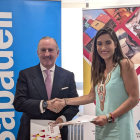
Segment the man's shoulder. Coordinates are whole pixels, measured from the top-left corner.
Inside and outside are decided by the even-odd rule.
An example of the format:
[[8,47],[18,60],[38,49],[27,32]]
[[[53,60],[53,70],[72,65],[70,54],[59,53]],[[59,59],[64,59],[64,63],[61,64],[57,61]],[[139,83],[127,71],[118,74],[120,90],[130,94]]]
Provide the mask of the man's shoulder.
[[61,67],[57,66],[57,68],[63,73],[70,74],[74,73],[70,71]]
[[38,65],[32,66],[24,69],[19,72],[23,72],[26,73],[33,72],[41,67],[40,66],[38,63]]

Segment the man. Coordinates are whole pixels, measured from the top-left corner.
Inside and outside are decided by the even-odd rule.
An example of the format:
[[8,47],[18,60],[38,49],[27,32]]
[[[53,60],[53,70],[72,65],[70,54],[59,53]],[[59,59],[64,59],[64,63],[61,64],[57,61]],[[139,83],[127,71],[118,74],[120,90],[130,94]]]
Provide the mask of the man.
[[[58,57],[59,53],[59,49],[57,43],[54,38],[48,37],[43,37],[39,42],[37,52],[40,62],[37,66],[31,67],[27,69],[20,71],[18,81],[17,79],[16,92],[14,102],[13,104],[16,110],[20,112],[23,112],[23,114],[20,121],[20,125],[18,133],[17,140],[30,140],[30,119],[38,119],[55,120],[55,124],[60,123],[67,121],[69,121],[77,114],[78,110],[78,106],[65,106],[64,108],[56,102],[55,103],[51,103],[51,99],[58,98],[67,98],[78,97],[77,93],[74,78],[74,74],[55,65],[56,59]],[[67,140],[68,129],[66,126],[61,129],[60,130],[62,138],[62,140]],[[46,71],[50,70],[50,74],[46,75]],[[59,105],[59,108],[56,109],[54,108]],[[48,79],[52,81],[47,83]],[[47,87],[49,84],[49,88]]]

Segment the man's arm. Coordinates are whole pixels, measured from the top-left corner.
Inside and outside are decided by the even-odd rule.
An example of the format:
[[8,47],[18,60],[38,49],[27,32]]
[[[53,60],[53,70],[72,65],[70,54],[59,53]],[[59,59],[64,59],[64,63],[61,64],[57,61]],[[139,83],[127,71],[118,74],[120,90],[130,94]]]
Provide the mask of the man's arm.
[[16,90],[14,101],[13,104],[16,111],[21,112],[25,112],[31,114],[40,115],[40,102],[41,100],[30,99],[29,96],[28,89],[27,80],[24,74],[24,71],[20,71],[18,81],[17,79]]
[[[29,80],[29,75],[28,76],[26,75],[25,77],[24,70],[22,70],[21,72],[20,70],[18,81],[17,79],[16,90],[14,101],[13,104],[16,111],[21,112],[23,112],[36,115],[40,115],[40,113],[43,113],[47,110],[43,110],[42,104],[43,100],[36,97],[36,99],[33,99],[29,97],[29,94],[35,97],[34,92],[34,90],[31,94],[31,85],[28,85],[29,81],[31,82],[29,83],[31,84],[32,81],[30,81],[32,79]],[[46,101],[48,102],[48,107],[50,107],[46,109],[50,109],[48,110],[53,111],[54,107],[55,106],[56,106],[62,109],[61,106],[61,105],[55,103],[51,103],[51,101],[50,100]],[[27,78],[27,76],[28,77],[28,81]],[[30,93],[28,92],[30,91]],[[29,89],[30,87],[30,90]]]

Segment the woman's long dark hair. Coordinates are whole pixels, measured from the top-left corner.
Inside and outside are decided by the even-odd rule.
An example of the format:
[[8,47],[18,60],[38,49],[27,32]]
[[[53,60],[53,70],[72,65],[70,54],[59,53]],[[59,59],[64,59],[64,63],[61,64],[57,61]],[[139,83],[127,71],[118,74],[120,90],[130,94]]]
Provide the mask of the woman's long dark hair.
[[98,37],[104,34],[109,34],[112,39],[114,42],[116,46],[116,47],[113,57],[113,63],[117,63],[121,66],[119,67],[122,68],[120,62],[121,60],[125,58],[127,59],[124,55],[121,48],[120,44],[115,32],[112,28],[108,27],[104,26],[106,27],[104,27],[98,31],[93,41],[92,52],[93,50],[92,59],[91,74],[91,81],[93,85],[94,88],[99,82],[101,82],[102,79],[104,74],[104,70],[106,69],[106,65],[104,59],[101,58],[97,51],[97,41]]

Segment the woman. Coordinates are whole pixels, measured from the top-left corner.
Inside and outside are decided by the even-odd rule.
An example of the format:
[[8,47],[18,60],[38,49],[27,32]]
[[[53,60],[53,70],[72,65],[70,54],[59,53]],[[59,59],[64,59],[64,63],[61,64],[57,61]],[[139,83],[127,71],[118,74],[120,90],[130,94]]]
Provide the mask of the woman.
[[96,114],[97,118],[93,122],[96,126],[95,140],[135,140],[134,132],[133,115],[132,109],[137,105],[139,101],[139,97],[138,80],[137,75],[135,71],[133,63],[129,59],[123,55],[118,39],[113,29],[108,27],[104,27],[98,31],[95,37],[93,44],[93,54],[92,58],[91,77],[92,86],[89,94],[80,97],[72,98],[58,99],[54,99],[53,102],[57,100],[57,101],[61,101],[61,105],[82,105],[92,103],[96,100]]

